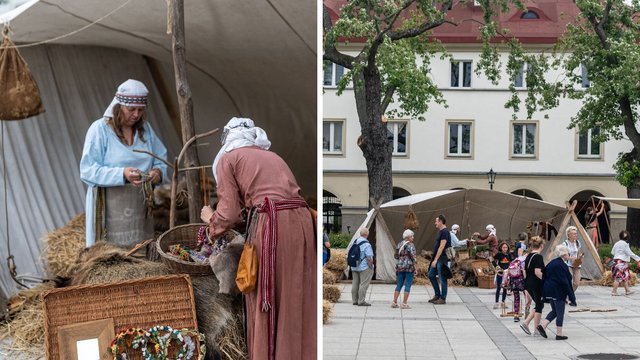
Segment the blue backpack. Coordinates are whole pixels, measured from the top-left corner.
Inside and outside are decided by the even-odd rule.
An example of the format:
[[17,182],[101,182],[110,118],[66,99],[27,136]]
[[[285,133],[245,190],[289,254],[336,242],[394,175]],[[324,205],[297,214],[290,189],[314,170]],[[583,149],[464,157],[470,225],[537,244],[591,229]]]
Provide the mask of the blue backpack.
[[365,240],[364,240],[358,243],[357,242],[352,245],[347,255],[347,262],[349,266],[353,267],[357,267],[362,259],[361,256],[361,252],[360,245],[369,241]]

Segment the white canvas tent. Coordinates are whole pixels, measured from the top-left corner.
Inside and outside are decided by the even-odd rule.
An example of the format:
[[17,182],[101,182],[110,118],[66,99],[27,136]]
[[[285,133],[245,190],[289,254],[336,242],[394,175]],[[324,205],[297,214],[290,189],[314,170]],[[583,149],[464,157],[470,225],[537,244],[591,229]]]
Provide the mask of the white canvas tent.
[[[434,223],[435,217],[440,214],[445,215],[448,227],[456,223],[461,227],[461,238],[467,238],[474,232],[485,233],[484,229],[487,224],[492,224],[496,227],[498,236],[501,241],[516,239],[518,234],[526,230],[529,223],[543,221],[554,223],[558,230],[557,236],[546,244],[543,253],[547,262],[553,257],[553,247],[565,239],[564,231],[569,224],[579,228],[580,241],[584,244],[585,256],[582,273],[585,278],[596,279],[601,277],[603,269],[595,249],[586,234],[572,210],[534,199],[492,190],[467,189],[437,191],[412,195],[388,202],[375,209],[370,210],[360,228],[365,227],[370,230],[369,240],[374,247],[377,280],[395,281],[395,261],[393,257],[395,246],[401,240],[405,216],[410,208],[415,213],[421,226],[415,232],[415,243],[418,253],[422,250],[433,250],[435,237],[437,233]],[[356,240],[359,235],[357,230],[349,246]]]
[[[36,117],[17,122],[4,122],[5,159],[0,162],[0,171],[7,170],[7,199],[0,190],[0,204],[8,202],[9,230],[11,234],[11,248],[20,274],[44,275],[39,259],[42,248],[40,239],[46,232],[62,226],[74,216],[84,210],[85,189],[79,178],[78,167],[85,134],[91,122],[100,117],[113,97],[117,85],[129,78],[142,80],[151,91],[150,121],[169,149],[170,158],[174,157],[181,147],[179,131],[172,116],[177,111],[170,37],[167,33],[167,2],[154,0],[126,0],[110,1],[88,0],[49,0],[38,2],[11,21],[11,39],[19,45],[47,40],[70,33],[89,24],[125,3],[123,8],[95,25],[51,43],[20,49],[40,88],[46,112]],[[317,2],[310,0],[271,0],[256,2],[187,0],[185,6],[186,51],[193,100],[196,134],[222,127],[233,116],[249,117],[266,130],[272,142],[272,150],[281,155],[291,167],[305,195],[316,195],[316,126],[317,62],[316,33]],[[2,261],[0,268],[0,290],[9,295],[17,291],[4,263],[8,252],[3,207],[0,213],[0,246]],[[219,148],[219,137],[204,139],[208,145],[198,146],[200,162],[210,165]]]

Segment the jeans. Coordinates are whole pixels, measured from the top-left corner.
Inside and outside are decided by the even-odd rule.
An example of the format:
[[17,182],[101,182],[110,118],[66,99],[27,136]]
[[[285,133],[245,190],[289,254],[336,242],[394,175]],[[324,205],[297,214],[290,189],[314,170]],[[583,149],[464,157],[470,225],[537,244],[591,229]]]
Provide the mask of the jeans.
[[498,303],[500,291],[501,289],[502,288],[502,302],[506,302],[505,301],[507,294],[507,289],[501,286],[503,281],[503,276],[497,275],[496,276],[496,285],[495,302]]
[[404,283],[404,292],[406,293],[410,293],[411,286],[414,278],[414,273],[412,272],[397,272],[397,285],[395,291],[399,293]]
[[553,300],[550,301],[552,310],[545,318],[550,322],[555,318],[557,327],[562,327],[563,323],[564,316],[565,310],[565,301]]
[[[435,296],[440,298],[446,300],[447,293],[448,287],[446,278],[444,278],[442,268],[446,266],[446,261],[441,257],[438,261],[435,268],[430,266],[428,276],[433,287]],[[438,284],[436,276],[440,279],[441,289]]]

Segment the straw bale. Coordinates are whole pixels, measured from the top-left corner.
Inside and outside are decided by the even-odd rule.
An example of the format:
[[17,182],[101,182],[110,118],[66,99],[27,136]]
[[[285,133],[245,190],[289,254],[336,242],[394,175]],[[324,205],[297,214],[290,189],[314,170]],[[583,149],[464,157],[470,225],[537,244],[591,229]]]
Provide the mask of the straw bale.
[[417,276],[415,277],[414,278],[413,285],[429,285],[431,284],[429,280],[426,276]]
[[[610,270],[606,270],[608,271],[605,271],[602,277],[599,282],[600,285],[605,286],[612,286],[613,284],[612,273]],[[637,274],[632,272],[630,273],[629,282],[629,286],[635,286],[637,282]]]
[[337,280],[336,277],[336,275],[332,272],[326,269],[323,269],[323,284],[335,284]]
[[329,260],[323,267],[333,272],[341,273],[348,268],[347,261],[347,256],[346,249],[331,249],[331,256]]
[[341,296],[341,291],[339,287],[335,285],[323,285],[323,299],[331,302],[334,303],[338,302]]
[[417,256],[416,259],[416,263],[417,277],[427,277],[429,269],[429,261],[423,257],[421,256]]
[[332,311],[333,304],[330,302],[326,300],[323,300],[323,324],[325,324],[329,322]]
[[85,232],[86,228],[85,223],[85,216],[83,212],[75,217],[63,227],[52,231],[48,233],[43,237],[44,249],[41,256],[45,264],[45,267],[48,273],[54,276],[65,278],[69,276],[76,261],[78,254],[85,246],[86,237]]
[[[44,314],[39,301],[27,303],[21,311],[9,322],[0,325],[0,349],[6,352],[10,355],[28,355],[32,358],[39,358],[44,356]],[[7,338],[11,338],[11,343],[1,341]]]

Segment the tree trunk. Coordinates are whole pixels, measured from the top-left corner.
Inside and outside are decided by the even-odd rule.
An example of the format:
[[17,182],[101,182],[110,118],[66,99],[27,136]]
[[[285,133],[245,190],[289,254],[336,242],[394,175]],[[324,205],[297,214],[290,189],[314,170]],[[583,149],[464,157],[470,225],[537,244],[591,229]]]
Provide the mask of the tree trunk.
[[[630,208],[630,206],[627,210],[626,228],[630,233],[630,245],[636,247],[640,246],[640,209]],[[640,186],[637,185],[627,188],[627,196],[629,199],[634,198],[640,198]]]
[[393,145],[387,136],[387,124],[381,121],[381,88],[380,75],[377,68],[366,68],[361,76],[354,76],[354,84],[359,82],[365,84],[361,86],[354,86],[356,105],[362,132],[358,142],[366,161],[369,185],[369,208],[392,200],[392,155]]
[[[193,116],[193,106],[191,96],[191,92],[187,78],[186,56],[184,22],[184,0],[170,0],[170,6],[173,56],[176,87],[178,98],[182,132],[182,140],[184,144],[195,135],[194,121]],[[187,189],[189,196],[189,221],[192,223],[199,222],[200,209],[203,204],[202,195],[199,179],[199,173],[196,171],[188,171],[185,173],[187,185]],[[182,167],[195,167],[200,165],[197,153],[195,147],[190,147],[185,153],[185,159]]]

